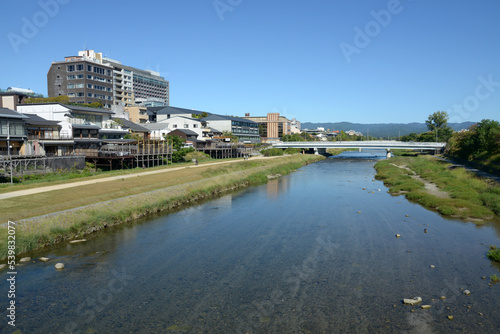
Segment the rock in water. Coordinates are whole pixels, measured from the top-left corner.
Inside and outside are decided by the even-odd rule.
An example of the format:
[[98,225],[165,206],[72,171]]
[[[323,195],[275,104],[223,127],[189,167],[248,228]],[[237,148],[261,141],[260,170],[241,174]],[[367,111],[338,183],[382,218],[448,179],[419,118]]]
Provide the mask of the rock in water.
[[84,239],[79,239],[81,240],[73,240],[69,242],[73,244],[74,243],[86,242],[88,240]]
[[40,257],[39,260],[43,262],[48,262],[50,259],[46,257]]
[[31,258],[29,257],[26,257],[22,258],[18,261],[21,263],[25,263],[31,261]]
[[466,295],[470,295],[471,292],[469,290],[465,290],[462,292]]
[[402,236],[399,234],[394,235],[397,237],[395,238],[400,238]]
[[421,309],[427,309],[431,308],[431,305],[423,305],[422,304]]
[[422,298],[420,297],[414,297],[416,298],[408,299],[403,299],[404,304],[409,305],[417,305],[417,304],[422,302]]
[[62,263],[57,263],[55,266],[55,267],[57,270],[61,270],[65,268],[65,265]]

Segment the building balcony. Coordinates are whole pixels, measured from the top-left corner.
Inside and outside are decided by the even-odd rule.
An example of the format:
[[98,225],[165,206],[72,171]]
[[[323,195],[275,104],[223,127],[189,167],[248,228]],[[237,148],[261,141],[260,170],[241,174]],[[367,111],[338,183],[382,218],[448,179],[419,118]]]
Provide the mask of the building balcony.
[[28,140],[68,140],[73,139],[71,135],[67,134],[62,134],[58,132],[44,132],[46,133],[33,134],[29,134],[28,136]]

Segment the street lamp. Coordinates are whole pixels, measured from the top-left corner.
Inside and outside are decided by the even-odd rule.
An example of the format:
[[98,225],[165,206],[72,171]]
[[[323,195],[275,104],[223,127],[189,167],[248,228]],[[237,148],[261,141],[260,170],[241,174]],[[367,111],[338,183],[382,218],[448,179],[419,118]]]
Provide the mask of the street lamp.
[[7,140],[8,156],[10,163],[10,172],[11,184],[13,184],[13,177],[12,160],[11,151],[12,145],[10,145],[10,123],[8,119],[7,121]]
[[8,152],[10,163],[10,170],[11,184],[13,184],[13,173],[12,162],[12,158],[11,154],[12,144],[11,146],[8,140]]

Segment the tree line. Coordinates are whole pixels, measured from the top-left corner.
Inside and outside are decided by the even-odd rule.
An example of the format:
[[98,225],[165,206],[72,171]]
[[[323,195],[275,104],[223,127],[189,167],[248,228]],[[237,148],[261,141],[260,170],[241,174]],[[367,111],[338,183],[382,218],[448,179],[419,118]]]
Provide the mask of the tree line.
[[[494,157],[494,160],[500,160],[500,124],[497,120],[484,119],[477,123],[472,125],[467,129],[455,132],[449,127],[448,122],[449,117],[447,112],[443,111],[438,111],[428,116],[426,123],[428,128],[427,132],[418,134],[412,133],[401,138],[402,141],[439,142],[447,142],[446,153],[453,156],[470,161],[476,159],[487,160]],[[495,158],[496,154],[499,157]]]

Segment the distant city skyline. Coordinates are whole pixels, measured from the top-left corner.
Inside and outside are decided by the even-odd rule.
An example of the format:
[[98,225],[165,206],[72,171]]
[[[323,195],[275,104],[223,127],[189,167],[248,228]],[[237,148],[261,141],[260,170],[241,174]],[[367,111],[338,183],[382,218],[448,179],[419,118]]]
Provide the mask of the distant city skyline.
[[243,1],[214,0],[200,1],[142,1],[139,9],[135,3],[62,0],[29,0],[2,4],[5,15],[2,25],[2,64],[0,68],[0,88],[19,87],[47,95],[47,73],[53,61],[60,61],[85,49],[92,49],[127,65],[155,71],[170,82],[170,105],[185,108],[243,117],[247,112],[252,116],[262,116],[274,111],[290,119],[296,118],[302,122],[403,123],[422,122],[437,110],[447,111],[451,122],[479,121],[486,118],[500,120],[500,44],[495,37],[500,34],[500,3],[495,1],[474,3],[464,0],[435,2],[428,0],[326,1]]

